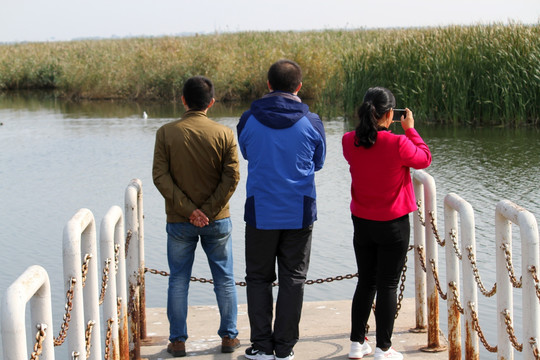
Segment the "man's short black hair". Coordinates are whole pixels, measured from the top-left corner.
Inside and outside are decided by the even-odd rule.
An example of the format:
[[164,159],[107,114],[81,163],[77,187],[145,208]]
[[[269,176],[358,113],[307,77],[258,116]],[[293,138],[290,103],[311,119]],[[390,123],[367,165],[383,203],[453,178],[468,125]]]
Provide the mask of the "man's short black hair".
[[302,81],[302,72],[300,66],[294,61],[285,59],[281,59],[273,64],[268,71],[268,80],[273,91],[282,91],[291,93],[295,92]]
[[206,110],[210,104],[214,96],[214,88],[213,84],[211,80],[203,76],[195,76],[188,79],[185,83],[183,87],[183,95],[186,103],[190,110]]

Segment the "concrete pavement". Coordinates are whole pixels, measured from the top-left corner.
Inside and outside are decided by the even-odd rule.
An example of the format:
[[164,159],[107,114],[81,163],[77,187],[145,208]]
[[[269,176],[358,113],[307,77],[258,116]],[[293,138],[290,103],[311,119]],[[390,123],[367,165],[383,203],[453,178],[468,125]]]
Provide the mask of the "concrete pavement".
[[[300,339],[294,349],[296,360],[336,359],[347,359],[350,344],[349,337],[351,300],[337,301],[305,302],[300,325]],[[243,355],[246,348],[250,346],[249,337],[249,323],[245,304],[239,305],[238,322],[239,338],[242,346],[232,354],[224,354],[220,352],[221,340],[216,332],[219,325],[219,314],[217,306],[193,306],[189,307],[188,326],[190,337],[186,343],[187,358],[191,358],[203,360],[236,360],[244,359]],[[427,334],[408,331],[415,326],[414,299],[404,299],[400,313],[395,325],[393,339],[393,348],[403,353],[405,359],[448,359],[448,352],[426,352],[419,350],[427,346]],[[147,339],[143,341],[143,346],[141,350],[141,357],[149,360],[174,359],[166,352],[168,329],[168,325],[165,308],[147,308]],[[374,332],[375,328],[373,316],[370,316],[370,331],[368,337],[370,343],[374,349]],[[364,359],[373,359],[373,353],[364,357]],[[441,344],[446,346],[446,340],[441,336]]]

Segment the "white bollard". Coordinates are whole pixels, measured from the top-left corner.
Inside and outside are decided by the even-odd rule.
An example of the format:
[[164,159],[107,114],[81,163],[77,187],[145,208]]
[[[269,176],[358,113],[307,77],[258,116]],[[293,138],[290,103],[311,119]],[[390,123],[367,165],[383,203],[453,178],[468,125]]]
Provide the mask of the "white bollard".
[[[532,266],[539,270],[539,239],[537,223],[535,218],[530,212],[507,200],[503,200],[497,204],[495,218],[496,224],[497,304],[497,319],[498,359],[504,359],[509,360],[513,359],[513,348],[508,339],[505,321],[505,311],[513,320],[513,288],[509,278],[506,266],[505,246],[510,255],[512,251],[512,240],[511,223],[517,224],[520,228],[520,232],[522,248],[522,290],[523,322],[522,326],[523,332],[523,359],[536,359],[529,343],[530,339],[539,340],[540,307],[536,292],[536,284],[528,270]],[[511,322],[513,326],[519,326],[515,322]]]
[[[68,222],[64,228],[63,243],[63,258],[65,287],[66,291],[70,288],[71,278],[75,278],[76,282],[74,288],[73,308],[71,314],[71,321],[69,325],[68,346],[69,353],[78,352],[80,359],[86,359],[87,354],[86,350],[85,333],[88,321],[94,321],[91,340],[90,355],[89,359],[96,360],[101,359],[101,333],[99,307],[99,297],[97,255],[96,228],[93,213],[87,209],[80,209]],[[91,255],[89,263],[86,284],[83,290],[81,269],[85,254]]]
[[112,206],[102,220],[100,231],[100,250],[102,267],[105,268],[105,261],[109,261],[108,281],[103,302],[103,326],[109,327],[108,321],[111,321],[111,326],[110,349],[104,348],[105,353],[109,351],[109,359],[120,360],[118,316],[117,305],[117,282],[115,254],[115,243],[119,242],[123,242],[124,232],[123,214],[121,208],[117,206]]
[[426,274],[423,270],[421,263],[420,256],[417,249],[421,248],[424,249],[424,255],[426,246],[425,241],[425,234],[424,225],[422,225],[419,213],[424,214],[424,220],[425,218],[423,184],[415,179],[413,175],[414,190],[419,209],[413,214],[414,242],[414,254],[415,294],[416,316],[416,326],[414,330],[419,332],[427,330],[426,278]]
[[[441,344],[439,333],[440,333],[439,318],[439,295],[436,286],[433,272],[431,267],[430,260],[433,260],[438,268],[438,256],[437,243],[431,227],[430,220],[433,216],[433,220],[436,224],[436,190],[434,178],[422,170],[414,171],[413,179],[423,185],[425,202],[424,209],[426,252],[425,250],[426,269],[426,274],[428,318],[428,342],[427,347],[421,349],[424,351],[431,352],[443,351],[447,348]],[[431,217],[430,213],[434,214]]]
[[[2,304],[2,340],[4,360],[15,360],[28,359],[26,335],[25,312],[26,305],[30,300],[31,312],[31,321],[32,325],[44,324],[46,327],[46,335],[42,345],[42,353],[39,359],[46,360],[54,360],[54,346],[53,342],[54,336],[52,320],[51,299],[51,292],[49,278],[45,269],[37,265],[31,266],[10,285],[5,294]],[[29,330],[33,334],[37,334],[37,328],[34,327]]]
[[[450,193],[445,198],[445,223],[447,284],[455,283],[459,293],[461,293],[465,322],[465,333],[469,338],[465,340],[465,358],[469,360],[479,360],[479,340],[478,335],[473,326],[471,310],[468,303],[477,304],[477,290],[473,270],[468,259],[469,250],[476,255],[475,230],[475,222],[473,209],[470,204],[454,193]],[[452,289],[449,285],[447,289],[448,323],[449,359],[461,359],[461,336],[460,313],[454,305],[454,300]],[[459,260],[452,242],[452,231],[455,231],[456,242],[459,238],[457,234],[461,234],[461,247],[457,248],[462,256],[461,266],[462,264],[463,291],[459,292],[460,287],[459,266]],[[461,229],[458,233],[458,212],[460,217]]]

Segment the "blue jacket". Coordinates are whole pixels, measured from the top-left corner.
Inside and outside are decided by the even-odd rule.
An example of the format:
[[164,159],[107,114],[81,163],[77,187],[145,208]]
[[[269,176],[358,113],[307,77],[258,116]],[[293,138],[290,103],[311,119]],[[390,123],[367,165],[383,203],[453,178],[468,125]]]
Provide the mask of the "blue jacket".
[[237,129],[240,148],[243,156],[248,162],[247,195],[244,218],[247,224],[258,229],[298,229],[308,227],[317,219],[314,173],[322,168],[325,158],[326,139],[323,124],[318,115],[310,112],[308,106],[300,102],[300,98],[292,94],[275,91],[253,102],[250,109],[241,116]]

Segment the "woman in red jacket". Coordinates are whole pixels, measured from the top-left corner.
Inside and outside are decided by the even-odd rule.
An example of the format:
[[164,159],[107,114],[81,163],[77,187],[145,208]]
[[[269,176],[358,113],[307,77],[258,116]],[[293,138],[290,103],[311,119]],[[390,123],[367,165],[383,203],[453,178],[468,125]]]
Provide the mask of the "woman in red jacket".
[[354,228],[354,247],[359,277],[352,304],[351,350],[349,354],[349,359],[359,359],[372,352],[371,347],[365,339],[365,331],[373,301],[376,294],[376,342],[375,359],[403,359],[402,355],[391,347],[391,343],[397,299],[397,287],[408,249],[410,232],[409,213],[417,209],[409,168],[422,169],[428,167],[431,162],[431,154],[428,147],[414,128],[413,112],[406,108],[406,115],[401,117],[401,123],[406,135],[398,135],[391,133],[388,129],[393,122],[393,115],[396,102],[392,93],[387,88],[375,87],[368,90],[358,111],[359,123],[355,130],[347,133],[342,138],[343,154],[349,164],[352,181],[351,190],[352,199],[350,206]]

